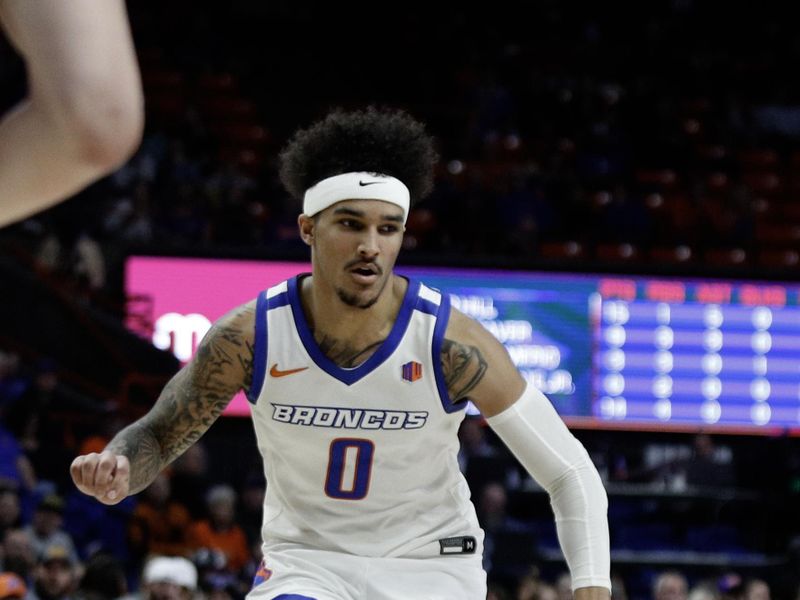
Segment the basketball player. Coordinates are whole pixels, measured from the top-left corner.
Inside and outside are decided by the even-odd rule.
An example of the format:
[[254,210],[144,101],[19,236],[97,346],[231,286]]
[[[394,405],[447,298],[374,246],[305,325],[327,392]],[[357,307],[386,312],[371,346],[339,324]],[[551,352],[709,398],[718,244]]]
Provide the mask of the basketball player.
[[300,236],[311,249],[312,271],[279,284],[218,320],[201,343],[194,359],[169,382],[150,412],[118,434],[102,453],[79,456],[70,469],[77,488],[109,505],[145,488],[158,473],[204,433],[239,389],[247,391],[268,483],[263,518],[264,561],[250,595],[252,599],[375,600],[484,600],[487,577],[481,566],[482,532],[457,462],[457,431],[469,398],[529,472],[550,494],[560,538],[578,600],[609,599],[610,569],[606,493],[584,447],[570,434],[546,397],[523,380],[502,345],[480,324],[450,306],[448,295],[393,273],[411,200],[425,196],[431,186],[436,153],[423,125],[404,112],[371,108],[352,112],[336,111],[295,136],[281,155],[281,178],[289,193],[303,199],[303,212],[298,219]]
[[119,166],[138,148],[143,129],[143,101],[139,70],[133,46],[124,0],[0,0],[0,25],[25,62],[28,78],[28,95],[22,102],[5,114],[0,122],[0,226],[25,218],[74,194]]

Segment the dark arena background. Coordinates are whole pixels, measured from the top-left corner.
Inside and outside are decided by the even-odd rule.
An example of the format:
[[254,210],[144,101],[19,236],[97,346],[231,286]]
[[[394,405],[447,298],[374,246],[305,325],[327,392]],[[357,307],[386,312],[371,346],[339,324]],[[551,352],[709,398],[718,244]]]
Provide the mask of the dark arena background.
[[[136,155],[119,170],[52,209],[0,230],[0,571],[26,573],[33,592],[40,553],[19,550],[23,530],[57,529],[62,549],[75,545],[69,559],[72,587],[46,600],[70,599],[83,573],[122,574],[126,583],[102,598],[145,592],[141,570],[150,555],[183,555],[192,560],[200,576],[192,595],[223,600],[243,599],[259,563],[258,545],[264,482],[246,402],[238,397],[205,437],[149,489],[110,508],[78,494],[69,477],[69,464],[77,454],[99,450],[114,433],[147,410],[168,378],[189,359],[212,320],[276,282],[307,268],[308,255],[297,234],[295,206],[277,181],[277,154],[292,132],[338,106],[393,105],[428,123],[441,155],[434,193],[412,210],[398,268],[448,292],[461,310],[480,320],[504,343],[525,377],[545,392],[596,463],[607,487],[615,600],[800,600],[800,68],[800,39],[786,3],[722,3],[685,0],[610,3],[566,1],[493,2],[470,8],[450,3],[355,4],[241,0],[216,3],[178,1],[128,3],[147,101],[145,137]],[[461,463],[488,540],[485,564],[494,600],[571,599],[546,493],[524,473],[471,406],[461,430]],[[23,97],[24,65],[8,44],[0,47],[0,101],[4,110]],[[206,497],[232,500],[240,537],[208,534]]]

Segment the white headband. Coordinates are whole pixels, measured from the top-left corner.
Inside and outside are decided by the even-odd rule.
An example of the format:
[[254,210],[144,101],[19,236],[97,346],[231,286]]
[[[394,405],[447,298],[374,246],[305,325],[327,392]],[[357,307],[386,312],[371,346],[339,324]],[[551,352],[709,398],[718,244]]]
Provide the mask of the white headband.
[[392,203],[403,209],[404,223],[408,216],[410,201],[410,193],[407,187],[400,180],[390,176],[363,172],[350,172],[326,178],[310,188],[305,192],[303,204],[303,211],[307,216],[312,216],[334,204],[340,201],[352,199],[367,199],[380,200]]

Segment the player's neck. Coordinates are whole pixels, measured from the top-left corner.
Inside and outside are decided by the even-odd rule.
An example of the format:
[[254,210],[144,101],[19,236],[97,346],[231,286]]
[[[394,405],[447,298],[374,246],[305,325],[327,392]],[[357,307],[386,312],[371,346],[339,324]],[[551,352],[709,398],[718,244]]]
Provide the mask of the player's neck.
[[367,309],[349,305],[340,299],[335,290],[325,285],[315,285],[313,276],[303,280],[301,290],[302,303],[307,320],[316,337],[324,336],[344,341],[349,341],[380,337],[386,338],[397,316],[407,288],[407,282],[404,278],[392,275],[376,302]]

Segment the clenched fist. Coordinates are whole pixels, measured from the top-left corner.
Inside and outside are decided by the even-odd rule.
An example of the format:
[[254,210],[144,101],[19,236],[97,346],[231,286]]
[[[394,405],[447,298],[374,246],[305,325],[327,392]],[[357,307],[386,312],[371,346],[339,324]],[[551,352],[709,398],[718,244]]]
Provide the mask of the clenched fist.
[[123,500],[129,494],[130,466],[127,456],[117,455],[109,451],[104,451],[100,454],[91,453],[77,457],[72,463],[70,469],[72,478],[76,486],[81,492],[94,497],[99,501],[108,505],[114,505]]

